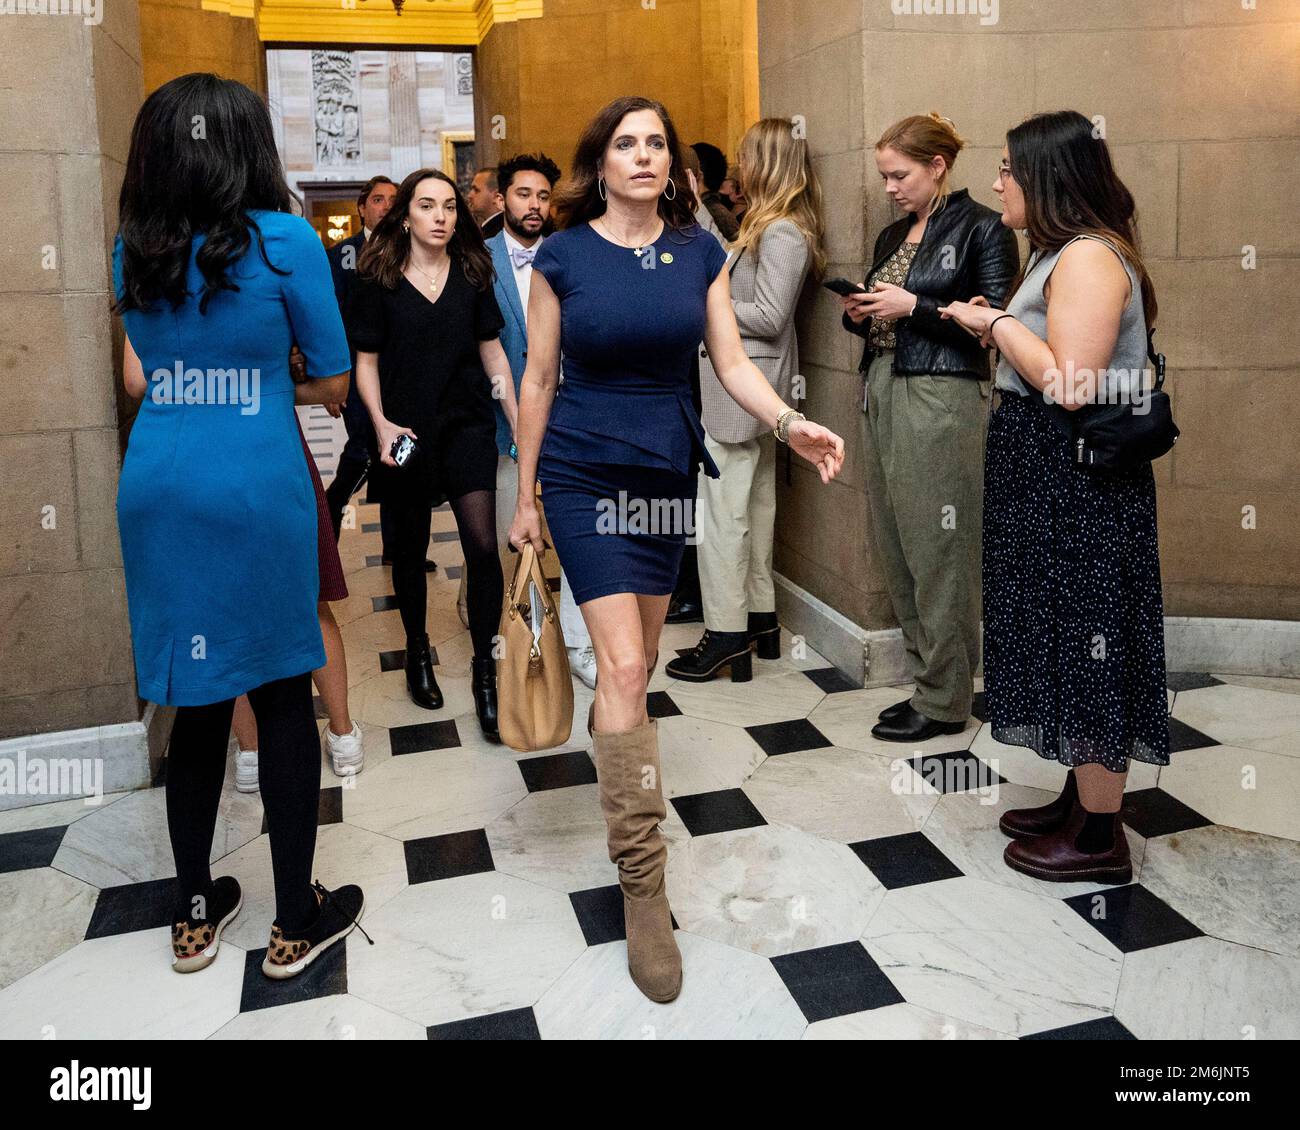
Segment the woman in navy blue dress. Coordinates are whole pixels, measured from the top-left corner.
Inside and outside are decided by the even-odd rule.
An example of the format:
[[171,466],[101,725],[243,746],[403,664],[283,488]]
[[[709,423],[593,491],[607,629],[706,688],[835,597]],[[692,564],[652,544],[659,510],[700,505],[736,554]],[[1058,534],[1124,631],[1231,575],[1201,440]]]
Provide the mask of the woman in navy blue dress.
[[679,992],[682,974],[664,882],[666,849],[657,825],[666,814],[661,787],[656,723],[645,715],[645,692],[688,531],[697,465],[717,476],[689,390],[691,361],[702,340],[729,395],[816,467],[826,483],[842,468],[843,440],[787,407],[743,350],[730,299],[725,253],[715,237],[698,227],[673,124],[662,104],[628,96],[606,105],[586,128],[577,146],[570,179],[560,186],[555,204],[560,232],[546,240],[536,258],[529,307],[529,358],[522,382],[518,431],[519,497],[510,544],[543,549],[534,485],[540,481],[548,527],[593,641],[598,671],[592,737],[610,858],[617,864],[624,900],[630,974],[640,990],[653,1001],[671,1001]]
[[[316,605],[320,589],[316,502],[294,411],[295,404],[340,402],[347,394],[350,357],[323,247],[310,224],[289,214],[290,200],[266,107],[249,88],[211,74],[190,74],[168,82],[145,101],[135,124],[119,208],[120,230],[113,254],[115,305],[125,327],[124,378],[128,393],[142,400],[122,466],[117,506],[138,687],[142,698],[178,706],[167,758],[167,814],[179,890],[173,921],[173,967],[181,973],[202,969],[216,957],[222,931],[243,903],[234,877],[211,878],[209,863],[235,697],[247,692],[260,733],[259,778],[269,833],[277,914],[262,971],[274,978],[292,977],[350,930],[362,908],[362,890],[352,885],[330,892],[312,882],[321,760],[311,695],[310,672],[326,663]],[[295,386],[289,371],[290,348],[298,343],[311,379]]]

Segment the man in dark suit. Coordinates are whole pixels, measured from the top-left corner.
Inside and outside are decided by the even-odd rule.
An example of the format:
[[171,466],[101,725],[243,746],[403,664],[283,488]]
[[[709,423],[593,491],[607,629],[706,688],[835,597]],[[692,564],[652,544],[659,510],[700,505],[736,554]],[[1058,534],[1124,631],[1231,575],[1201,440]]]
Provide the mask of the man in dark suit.
[[485,239],[490,239],[501,231],[504,225],[504,201],[499,185],[497,167],[485,167],[477,171],[466,194],[471,213],[481,229]]

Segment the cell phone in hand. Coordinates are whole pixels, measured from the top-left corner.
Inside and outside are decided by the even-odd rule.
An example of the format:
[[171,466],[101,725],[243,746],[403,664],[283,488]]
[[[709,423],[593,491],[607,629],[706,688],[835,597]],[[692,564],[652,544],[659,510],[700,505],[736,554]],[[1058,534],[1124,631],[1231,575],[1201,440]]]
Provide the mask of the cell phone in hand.
[[862,285],[840,277],[827,280],[822,283],[823,287],[842,297],[847,297],[854,294],[867,293],[866,288]]
[[402,467],[407,463],[416,450],[416,445],[409,435],[403,434],[397,437],[390,450],[390,455],[397,466]]

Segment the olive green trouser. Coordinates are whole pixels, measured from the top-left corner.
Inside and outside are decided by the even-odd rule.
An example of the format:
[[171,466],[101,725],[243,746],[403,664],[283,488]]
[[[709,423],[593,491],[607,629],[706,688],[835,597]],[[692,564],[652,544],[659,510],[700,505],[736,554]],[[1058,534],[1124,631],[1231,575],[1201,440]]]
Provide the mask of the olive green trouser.
[[892,376],[893,352],[886,351],[871,362],[866,379],[866,410],[863,414],[863,444],[866,484],[878,556],[902,635],[915,688],[911,707],[934,721],[964,721],[970,714],[974,673],[979,661],[980,571],[984,447],[990,384],[968,377],[930,375]]

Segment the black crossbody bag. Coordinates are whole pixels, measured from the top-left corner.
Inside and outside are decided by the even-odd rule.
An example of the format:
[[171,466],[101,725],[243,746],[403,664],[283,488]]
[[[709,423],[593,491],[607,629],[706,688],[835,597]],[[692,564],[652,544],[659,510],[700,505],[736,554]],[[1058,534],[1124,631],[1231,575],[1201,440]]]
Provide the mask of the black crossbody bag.
[[1102,476],[1130,471],[1161,457],[1170,451],[1181,433],[1173,419],[1169,396],[1163,391],[1166,366],[1165,356],[1155,352],[1153,341],[1154,327],[1148,334],[1148,357],[1154,368],[1155,378],[1153,386],[1147,395],[1149,409],[1144,413],[1134,412],[1134,404],[1089,404],[1072,412],[1045,399],[1043,392],[1038,394],[1057,426],[1073,444],[1075,463],[1087,473]]

